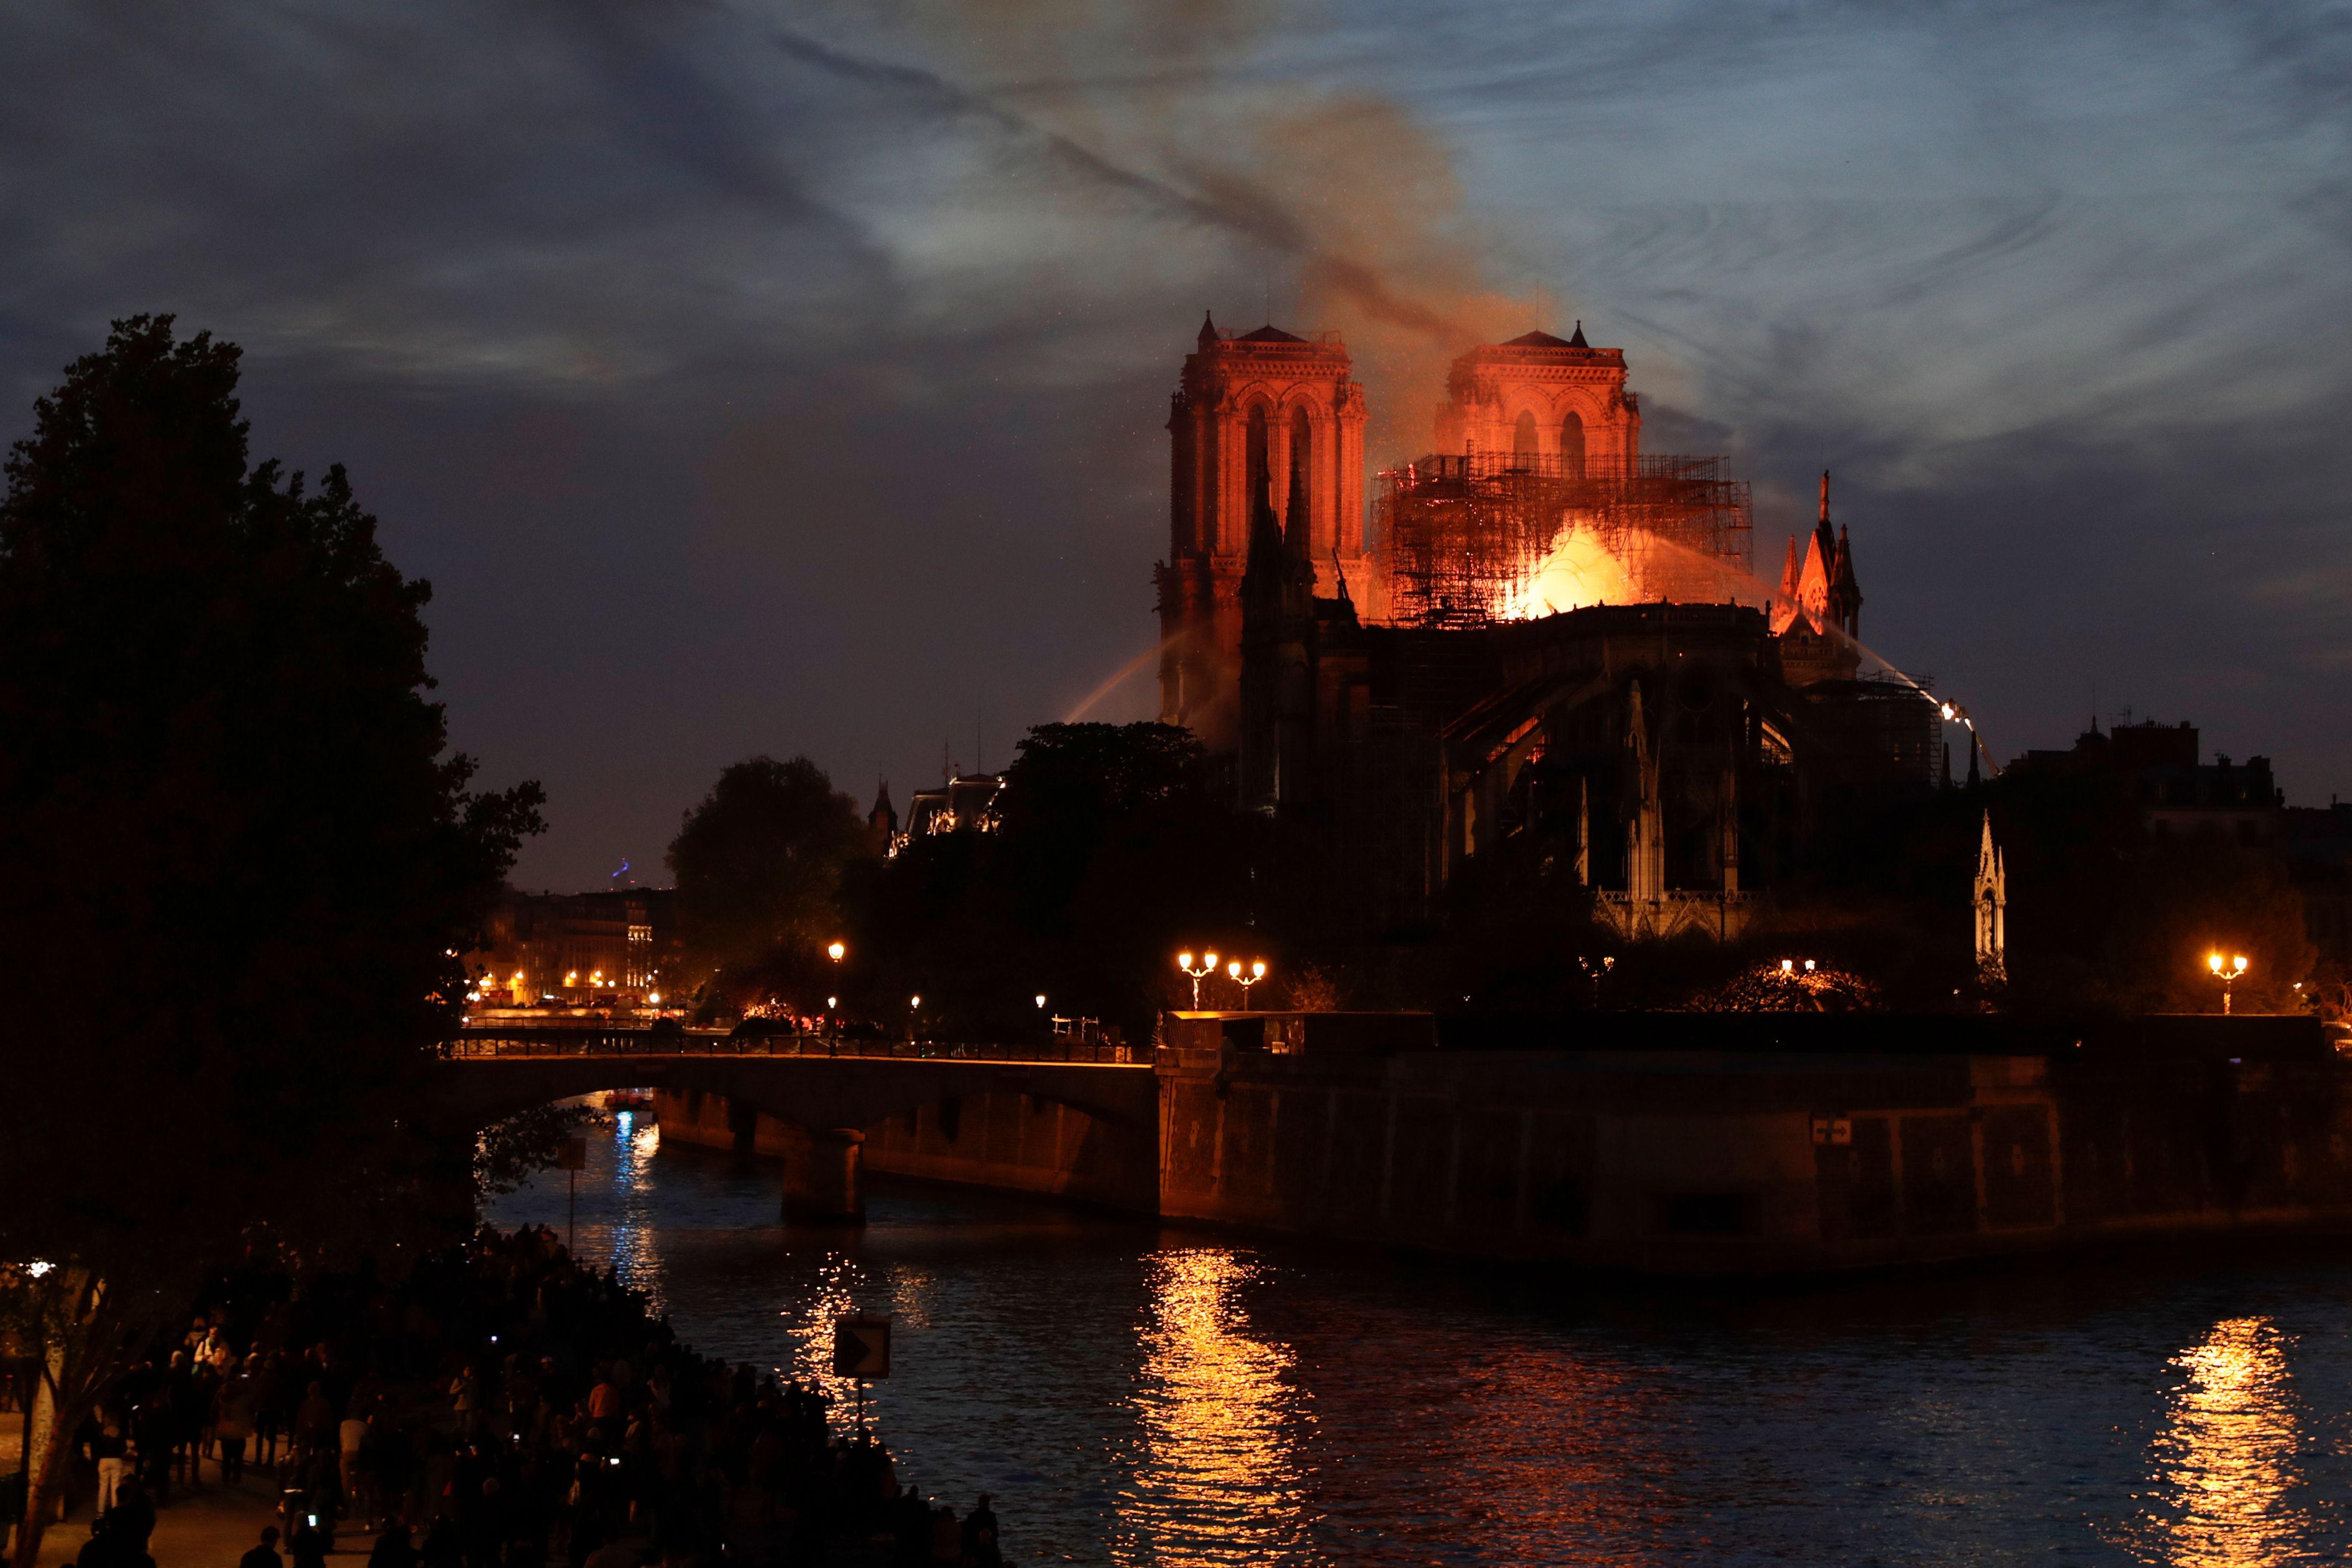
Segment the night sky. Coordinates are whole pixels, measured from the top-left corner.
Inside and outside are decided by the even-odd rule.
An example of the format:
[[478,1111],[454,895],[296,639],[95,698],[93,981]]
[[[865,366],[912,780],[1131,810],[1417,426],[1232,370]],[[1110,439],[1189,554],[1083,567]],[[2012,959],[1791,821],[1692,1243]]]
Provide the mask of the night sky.
[[806,752],[863,802],[883,773],[901,804],[941,763],[1003,765],[1022,727],[1066,716],[1132,663],[1089,717],[1149,716],[1153,561],[1166,550],[1166,399],[1201,320],[1343,330],[1372,400],[1375,461],[1423,451],[1445,360],[1474,340],[1570,327],[1627,352],[1652,451],[1725,452],[1756,486],[1758,567],[1770,578],[1827,463],[1864,590],[1864,641],[1977,713],[1997,756],[2069,742],[2093,712],[2194,719],[2219,751],[2270,754],[2294,804],[2352,792],[2352,13],[2336,5],[1532,4],[1524,5],[956,4],[923,25],[907,5],[368,2],[361,5],[0,5],[0,435],[24,434],[32,400],[119,315],[165,310],[244,343],[256,454],[349,466],[396,563],[433,581],[433,659],[456,738],[495,783],[541,778],[551,826],[517,871],[528,887],[601,885],[625,858],[650,882],[680,815],[737,757]]

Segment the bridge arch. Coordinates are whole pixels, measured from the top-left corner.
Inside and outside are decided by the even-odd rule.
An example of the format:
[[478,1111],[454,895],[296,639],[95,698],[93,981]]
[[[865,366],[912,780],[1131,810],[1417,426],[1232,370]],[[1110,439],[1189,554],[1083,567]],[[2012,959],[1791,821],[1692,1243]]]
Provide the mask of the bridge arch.
[[[888,1160],[933,1166],[906,1173],[1120,1202],[1148,1197],[1157,1170],[1158,1092],[1156,1072],[1143,1065],[915,1058],[646,1053],[458,1058],[442,1063],[436,1088],[442,1117],[478,1128],[538,1105],[607,1090],[644,1087],[690,1096],[698,1115],[710,1098],[726,1103],[715,1126],[705,1118],[687,1140],[752,1153],[760,1117],[780,1125],[786,1166],[786,1209],[843,1219],[862,1213],[862,1170],[885,1144]],[[1030,1139],[1018,1130],[1008,1139],[1000,1124],[1010,1118],[1022,1129],[1045,1106],[1076,1113],[1083,1149],[1035,1169],[1022,1165]],[[964,1107],[987,1123],[977,1140],[958,1138]]]

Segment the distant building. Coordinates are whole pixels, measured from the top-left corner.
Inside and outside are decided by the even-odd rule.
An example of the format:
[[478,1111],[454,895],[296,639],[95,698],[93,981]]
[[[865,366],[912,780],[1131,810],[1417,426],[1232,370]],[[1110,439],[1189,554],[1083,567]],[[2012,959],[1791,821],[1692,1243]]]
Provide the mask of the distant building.
[[[1000,794],[1006,781],[1003,773],[956,776],[937,789],[917,791],[910,798],[903,831],[897,831],[890,841],[889,852],[894,855],[914,839],[945,833],[994,831],[1000,821]],[[887,792],[876,807],[877,817],[888,807]]]
[[2352,973],[2352,803],[2333,801],[2326,808],[2283,808],[2280,813],[2280,847],[2304,901],[2306,934],[2319,958]]
[[2254,756],[2239,764],[2221,754],[2210,764],[2200,762],[2200,731],[2184,720],[2173,726],[2152,721],[2116,725],[2103,733],[2095,720],[2071,750],[2030,750],[2018,760],[2024,765],[2064,769],[2105,770],[2121,776],[2141,808],[2143,824],[2154,837],[2192,836],[2224,837],[2249,848],[2269,848],[2278,843],[2283,801],[2267,757]]
[[674,890],[628,888],[573,894],[528,894],[508,889],[489,918],[488,948],[468,956],[468,969],[479,979],[482,1002],[491,1006],[589,1005],[598,1002],[639,1005],[660,992],[682,989],[685,980],[683,946],[677,928]]

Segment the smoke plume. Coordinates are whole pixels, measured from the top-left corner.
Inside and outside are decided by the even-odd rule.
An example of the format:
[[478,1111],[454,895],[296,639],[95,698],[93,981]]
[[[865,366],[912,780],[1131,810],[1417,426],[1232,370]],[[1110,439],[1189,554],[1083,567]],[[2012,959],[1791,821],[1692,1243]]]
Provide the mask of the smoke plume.
[[[1186,8],[1182,26],[1171,26],[1166,11],[1109,0],[984,0],[980,16],[933,38],[965,54],[976,76],[972,95],[1046,131],[1120,183],[1139,182],[1231,242],[1234,272],[1264,280],[1265,314],[1288,329],[1340,331],[1369,393],[1367,455],[1377,466],[1425,452],[1451,361],[1469,346],[1556,324],[1560,305],[1547,290],[1507,291],[1489,277],[1450,150],[1407,107],[1375,93],[1264,79],[1250,73],[1250,50],[1282,9],[1221,4]],[[1226,326],[1255,325],[1236,315],[1256,316],[1259,300],[1224,301]]]

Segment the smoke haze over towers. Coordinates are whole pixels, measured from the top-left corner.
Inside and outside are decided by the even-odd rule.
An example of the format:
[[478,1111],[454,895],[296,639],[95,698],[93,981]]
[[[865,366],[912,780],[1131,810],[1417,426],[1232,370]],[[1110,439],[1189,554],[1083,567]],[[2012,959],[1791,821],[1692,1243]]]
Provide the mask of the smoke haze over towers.
[[435,579],[436,658],[458,737],[500,779],[544,775],[555,831],[531,848],[527,883],[584,883],[660,844],[718,765],[761,749],[808,750],[858,789],[877,764],[912,783],[934,772],[940,737],[1057,716],[1155,640],[1143,569],[1165,549],[1165,398],[1199,319],[1343,329],[1374,414],[1418,438],[1454,352],[1576,316],[1627,352],[1658,451],[1730,451],[1757,481],[1759,557],[1806,525],[1825,458],[1864,529],[1878,639],[2019,744],[2072,735],[2090,697],[2201,720],[2223,750],[2269,750],[2301,799],[2352,783],[2335,691],[2352,650],[2342,430],[2352,414],[2345,34],[2302,5],[1865,12],[1837,6],[1233,7],[1163,26],[1110,7],[986,7],[927,28],[860,6],[93,12],[21,5],[1,14],[0,363],[13,437],[37,392],[118,313],[167,308],[245,342],[257,442],[312,467],[346,457],[401,566]]

